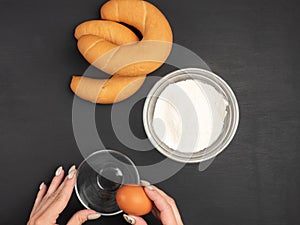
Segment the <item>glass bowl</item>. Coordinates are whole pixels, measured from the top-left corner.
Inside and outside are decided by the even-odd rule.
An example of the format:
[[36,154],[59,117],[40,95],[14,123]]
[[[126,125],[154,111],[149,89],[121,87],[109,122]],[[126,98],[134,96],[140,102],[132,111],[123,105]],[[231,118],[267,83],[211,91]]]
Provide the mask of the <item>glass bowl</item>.
[[[150,141],[158,151],[169,158],[182,163],[196,163],[211,160],[224,150],[232,140],[237,130],[239,119],[239,109],[237,100],[233,92],[227,83],[217,75],[207,70],[196,68],[187,68],[174,71],[160,79],[151,89],[146,99],[143,110],[143,120],[145,131]],[[223,121],[223,125],[220,133],[211,144],[207,147],[191,153],[184,152],[173,149],[160,140],[153,127],[153,120],[154,110],[161,93],[165,90],[168,85],[178,82],[188,80],[191,79],[196,80],[202,84],[208,85],[214,88],[219,93],[220,93],[227,102],[226,111],[226,115]],[[214,101],[214,99],[210,99],[209,101]],[[184,130],[181,132],[189,132]]]
[[75,187],[76,194],[82,205],[88,209],[92,209],[100,213],[105,216],[115,215],[123,211],[117,206],[115,195],[120,186],[124,184],[140,184],[140,179],[138,171],[135,165],[128,157],[121,153],[113,150],[99,150],[89,156],[79,165],[77,173],[77,179]]

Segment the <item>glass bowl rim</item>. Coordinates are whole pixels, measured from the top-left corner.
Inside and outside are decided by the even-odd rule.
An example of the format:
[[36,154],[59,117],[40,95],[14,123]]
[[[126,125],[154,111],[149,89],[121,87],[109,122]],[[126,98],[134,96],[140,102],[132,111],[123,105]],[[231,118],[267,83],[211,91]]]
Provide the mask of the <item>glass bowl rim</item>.
[[[238,127],[239,119],[239,108],[237,100],[235,95],[233,91],[229,85],[220,77],[216,74],[210,71],[204,69],[196,68],[186,68],[182,69],[179,69],[169,73],[156,82],[149,92],[145,101],[143,109],[143,122],[145,131],[149,140],[159,152],[165,156],[178,162],[185,163],[197,163],[209,160],[214,158],[224,150],[230,143],[235,135]],[[203,155],[199,156],[193,157],[194,153],[187,154],[186,153],[184,157],[173,154],[170,148],[166,150],[166,147],[161,145],[159,141],[156,140],[155,135],[150,123],[149,118],[150,110],[154,110],[155,104],[153,105],[154,98],[158,98],[157,97],[156,93],[159,88],[165,84],[170,82],[183,75],[186,75],[192,78],[193,77],[201,76],[210,81],[219,88],[226,94],[226,98],[230,99],[232,106],[232,111],[230,129],[227,130],[228,136],[226,139],[225,143],[219,144],[218,148],[214,149],[207,154],[205,154],[205,150]],[[210,146],[206,149],[208,149],[212,146]],[[153,107],[152,109],[149,107]]]

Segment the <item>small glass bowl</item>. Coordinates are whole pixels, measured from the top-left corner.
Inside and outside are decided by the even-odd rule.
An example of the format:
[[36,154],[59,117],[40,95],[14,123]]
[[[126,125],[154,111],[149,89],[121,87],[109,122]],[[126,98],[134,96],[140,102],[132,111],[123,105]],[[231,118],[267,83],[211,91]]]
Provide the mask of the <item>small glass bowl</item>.
[[100,213],[105,216],[112,216],[120,213],[123,211],[117,205],[115,196],[118,189],[125,184],[140,184],[140,179],[138,171],[135,165],[128,157],[121,153],[113,150],[99,150],[89,156],[79,165],[77,173],[77,179],[75,187],[76,194],[82,205],[88,209],[92,209]]
[[[150,91],[145,102],[143,112],[143,120],[145,131],[150,141],[158,151],[167,157],[176,161],[184,163],[194,163],[203,162],[214,158],[226,148],[233,138],[237,130],[239,119],[239,109],[237,100],[233,92],[227,83],[217,75],[207,70],[196,68],[188,68],[177,70],[165,76],[156,83]],[[220,134],[212,144],[206,148],[192,153],[185,153],[171,148],[161,141],[156,134],[152,125],[155,106],[160,95],[168,85],[181,81],[187,80],[189,79],[196,80],[204,84],[210,85],[221,94],[228,103],[226,110],[227,112],[222,130]]]

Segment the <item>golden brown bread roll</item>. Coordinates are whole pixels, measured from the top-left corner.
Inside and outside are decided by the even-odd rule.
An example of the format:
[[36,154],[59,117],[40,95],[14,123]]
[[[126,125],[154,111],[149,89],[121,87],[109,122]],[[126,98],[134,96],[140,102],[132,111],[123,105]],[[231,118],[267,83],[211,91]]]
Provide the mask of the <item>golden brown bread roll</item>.
[[89,101],[94,103],[109,104],[121,101],[129,97],[135,93],[142,85],[145,79],[146,75],[142,76],[128,77],[122,77],[114,76],[109,79],[96,79],[80,76],[73,76],[70,87],[75,94],[81,98]]
[[102,6],[100,11],[102,19],[113,21],[122,22],[130,25],[136,28],[141,32],[143,36],[143,40],[148,40],[155,41],[153,40],[172,42],[172,31],[170,26],[167,20],[163,14],[155,6],[148,2],[144,1],[138,1],[124,0],[122,1],[118,0],[113,1],[109,1]]
[[[148,2],[137,0],[113,0],[104,4],[101,9],[101,15],[103,20],[95,20],[84,22],[76,27],[74,35],[78,41],[77,45],[79,50],[85,59],[90,63],[109,74],[114,75],[109,79],[95,79],[84,77],[73,76],[70,86],[74,93],[84,99],[93,102],[103,104],[109,104],[123,100],[135,93],[141,87],[146,75],[152,72],[161,66],[165,61],[171,51],[172,43],[172,30],[167,20],[161,12],[154,6]],[[144,37],[140,41],[134,32],[119,22],[125,23],[138,29]]]
[[93,35],[98,37],[102,39],[108,40],[113,43],[117,45],[121,45],[133,42],[135,42],[139,41],[138,37],[135,34],[135,33],[125,26],[120,24],[113,21],[99,20],[90,20],[92,21],[87,21],[82,23],[76,27],[74,35],[76,39],[80,39],[82,36],[87,35]]
[[[110,74],[117,74],[121,76],[134,76],[142,74],[148,74],[152,72],[162,65],[170,53],[172,41],[172,30],[166,18],[156,7],[149,3],[144,1],[120,0],[109,1],[102,6],[101,11],[101,18],[107,20],[108,23],[98,23],[96,27],[90,23],[86,24],[84,23],[78,26],[75,31],[75,37],[78,38],[78,49],[88,62],[92,64],[96,67]],[[116,27],[120,30],[121,25],[115,22],[122,22],[130,25],[138,29],[144,37],[139,43],[134,39],[129,38],[130,33],[121,31],[115,32]],[[91,32],[82,32],[83,29],[89,30]],[[126,45],[121,45],[120,39],[125,40],[121,43]],[[91,34],[96,37],[88,38]],[[132,44],[133,41],[137,43]]]

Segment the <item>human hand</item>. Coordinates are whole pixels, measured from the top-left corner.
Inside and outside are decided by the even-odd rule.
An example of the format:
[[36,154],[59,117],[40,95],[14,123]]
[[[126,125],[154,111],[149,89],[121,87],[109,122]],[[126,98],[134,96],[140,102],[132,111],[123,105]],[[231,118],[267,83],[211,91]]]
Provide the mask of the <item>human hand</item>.
[[[142,181],[141,184],[144,188],[145,192],[149,198],[153,201],[154,205],[152,211],[152,212],[157,219],[161,221],[162,225],[183,225],[180,214],[177,207],[175,202],[174,199],[169,196],[163,191],[147,182],[148,181]],[[126,221],[131,224],[138,225],[147,225],[146,221],[141,217],[134,216],[132,215],[128,215],[124,214],[123,216]]]
[[[62,167],[60,167],[56,170],[55,175],[50,184],[48,188],[43,182],[40,186],[40,189],[38,193],[27,225],[54,225],[59,215],[65,208],[72,194],[75,185],[77,169],[73,166],[68,170],[68,174],[64,179],[64,171]],[[97,219],[102,215],[93,210],[89,210],[81,210],[74,214],[67,224],[68,225],[80,225],[88,220]]]

